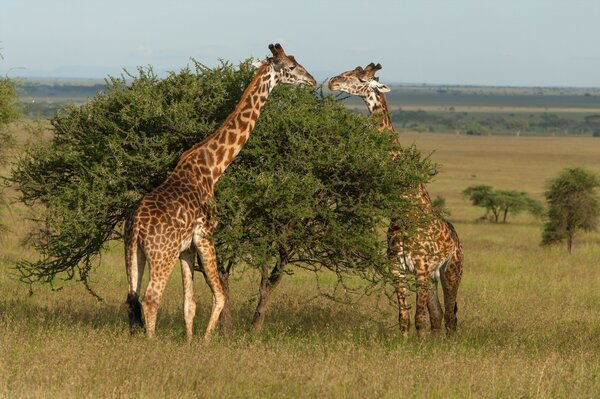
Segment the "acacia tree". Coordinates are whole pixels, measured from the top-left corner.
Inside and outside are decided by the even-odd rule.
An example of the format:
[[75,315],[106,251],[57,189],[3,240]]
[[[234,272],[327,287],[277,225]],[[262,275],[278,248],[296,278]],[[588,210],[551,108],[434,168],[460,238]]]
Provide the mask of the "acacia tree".
[[[412,206],[398,191],[427,180],[434,172],[430,164],[413,148],[406,148],[395,162],[388,155],[394,149],[391,136],[377,132],[366,117],[349,112],[336,100],[306,88],[278,86],[271,96],[247,144],[216,186],[216,199],[220,223],[215,235],[221,275],[225,288],[234,265],[245,265],[257,269],[262,275],[257,313],[263,320],[270,293],[291,265],[318,271],[321,267],[333,270],[341,277],[347,273],[359,274],[373,282],[385,282],[389,277],[384,238],[379,234],[387,224],[390,209],[407,210]],[[254,72],[249,59],[235,68],[229,62],[212,69],[199,64],[159,80],[150,70],[140,69],[137,76],[110,78],[105,91],[83,106],[66,108],[51,120],[55,135],[49,146],[40,145],[27,151],[14,170],[12,180],[24,201],[38,212],[33,244],[41,255],[40,260],[20,262],[17,266],[26,282],[53,282],[57,276],[80,279],[87,285],[94,261],[111,240],[122,239],[121,226],[141,197],[163,181],[183,151],[213,132],[234,107]],[[405,220],[407,232],[416,223],[411,220]]]
[[[406,148],[396,162],[387,155],[393,150],[393,135],[379,133],[364,117],[347,111],[344,106],[332,97],[323,97],[303,88],[289,87],[276,92],[267,104],[251,138],[233,166],[233,173],[227,176],[218,193],[219,202],[235,200],[226,209],[244,213],[241,223],[222,223],[224,231],[243,228],[244,233],[229,233],[219,236],[231,238],[228,249],[220,254],[243,254],[246,262],[262,272],[259,298],[252,326],[258,331],[262,326],[271,294],[291,265],[315,271],[325,267],[341,275],[348,271],[360,274],[371,281],[388,277],[384,237],[377,233],[386,227],[390,208],[405,212],[412,204],[399,195],[399,190],[415,187],[417,182],[426,180],[431,173],[430,167],[413,147]],[[404,220],[406,224],[415,225],[415,220]],[[222,218],[231,221],[233,215]]]
[[548,183],[545,195],[548,205],[547,221],[544,226],[542,237],[542,246],[566,241],[568,252],[572,254],[574,247],[574,241],[576,234],[580,231],[591,231],[597,228],[600,211],[600,200],[596,189],[600,186],[600,180],[597,175],[582,168],[567,168],[561,172],[559,176]]
[[473,185],[463,190],[462,194],[468,198],[474,206],[482,207],[486,209],[486,214],[481,218],[491,220],[496,223],[501,222],[506,223],[509,214],[515,215],[525,211],[539,217],[543,212],[541,203],[533,199],[525,192],[513,190],[494,190],[493,187],[486,185]]

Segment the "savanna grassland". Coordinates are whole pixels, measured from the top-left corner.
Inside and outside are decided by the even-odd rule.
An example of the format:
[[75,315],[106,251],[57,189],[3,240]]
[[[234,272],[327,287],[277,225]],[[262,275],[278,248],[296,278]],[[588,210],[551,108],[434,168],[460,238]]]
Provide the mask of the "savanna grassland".
[[[335,277],[321,274],[317,283],[313,275],[302,271],[286,277],[275,293],[263,332],[253,336],[248,330],[257,295],[259,275],[234,273],[231,290],[234,316],[234,335],[229,339],[217,334],[208,345],[200,339],[207,321],[210,304],[209,291],[201,278],[196,279],[198,307],[194,342],[185,344],[180,269],[175,267],[159,313],[156,342],[149,342],[143,336],[129,337],[125,304],[126,282],[121,245],[110,247],[93,273],[92,286],[104,299],[99,302],[75,282],[58,282],[54,288],[36,285],[32,296],[11,267],[18,258],[36,256],[20,245],[27,233],[26,210],[16,202],[1,212],[1,220],[7,227],[0,250],[0,397],[396,397],[473,398],[504,397],[526,398],[597,397],[600,393],[600,233],[580,235],[572,257],[562,248],[539,247],[541,222],[523,214],[506,224],[474,223],[484,210],[472,207],[459,193],[470,184],[489,184],[496,188],[524,190],[541,201],[546,180],[555,176],[563,167],[583,166],[600,173],[600,138],[585,137],[507,137],[401,133],[404,144],[415,143],[441,165],[441,172],[429,186],[432,197],[445,196],[451,217],[464,244],[466,260],[463,281],[459,293],[458,332],[454,337],[412,335],[406,342],[398,335],[395,308],[382,296],[357,297],[354,305],[333,302],[318,293],[332,291]],[[22,146],[27,144],[28,130],[21,125],[12,126]]]

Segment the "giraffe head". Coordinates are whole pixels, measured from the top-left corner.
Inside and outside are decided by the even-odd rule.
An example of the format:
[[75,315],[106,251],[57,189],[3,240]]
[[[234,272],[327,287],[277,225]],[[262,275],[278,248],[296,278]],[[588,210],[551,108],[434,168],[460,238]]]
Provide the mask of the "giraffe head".
[[359,66],[352,70],[344,72],[337,76],[331,78],[328,85],[330,90],[337,91],[342,91],[352,95],[356,95],[365,98],[373,97],[380,93],[390,92],[390,90],[387,86],[379,82],[379,78],[375,77],[375,73],[382,68],[380,64],[369,63],[364,69]]
[[278,43],[274,45],[270,43],[269,48],[273,55],[273,57],[269,57],[267,61],[271,64],[274,72],[276,81],[280,83],[295,84],[305,84],[312,87],[316,85],[316,81],[306,69],[296,61],[292,55],[286,55],[281,45]]

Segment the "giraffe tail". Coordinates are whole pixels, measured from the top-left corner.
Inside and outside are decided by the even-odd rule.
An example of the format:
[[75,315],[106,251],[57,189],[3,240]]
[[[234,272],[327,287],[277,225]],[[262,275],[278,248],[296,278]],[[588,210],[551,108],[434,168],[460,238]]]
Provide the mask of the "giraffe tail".
[[126,302],[128,309],[128,313],[130,333],[134,334],[140,329],[144,329],[144,323],[142,317],[142,308],[139,298],[140,292],[140,284],[142,277],[145,261],[145,257],[142,251],[139,250],[137,229],[133,229],[133,217],[126,222],[124,238],[126,271],[128,279],[128,293]]

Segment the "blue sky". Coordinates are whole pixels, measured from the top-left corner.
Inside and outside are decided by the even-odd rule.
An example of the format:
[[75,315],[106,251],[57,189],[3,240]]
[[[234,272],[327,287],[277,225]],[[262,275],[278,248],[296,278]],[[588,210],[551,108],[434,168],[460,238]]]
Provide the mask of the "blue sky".
[[600,86],[600,0],[411,0],[360,1],[352,0],[170,0],[2,0],[0,7],[0,50],[4,57],[0,62],[0,74],[12,68],[9,76],[104,77],[108,74],[119,74],[122,68],[132,69],[139,65],[151,65],[157,70],[177,70],[186,65],[191,57],[211,66],[220,58],[236,62],[251,56],[263,58],[268,54],[267,43],[278,42],[320,80],[336,73],[373,62],[382,63],[381,80],[387,82],[545,86]]

